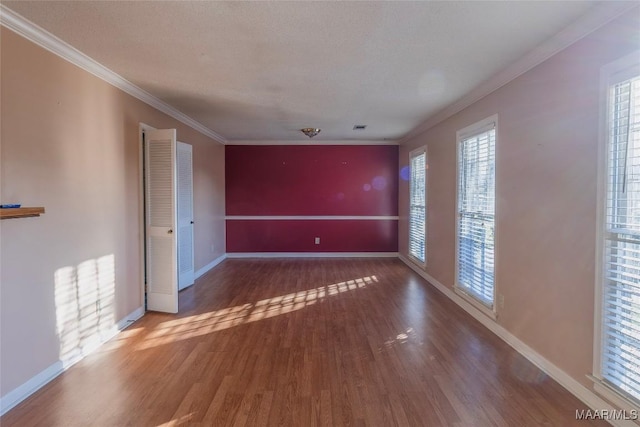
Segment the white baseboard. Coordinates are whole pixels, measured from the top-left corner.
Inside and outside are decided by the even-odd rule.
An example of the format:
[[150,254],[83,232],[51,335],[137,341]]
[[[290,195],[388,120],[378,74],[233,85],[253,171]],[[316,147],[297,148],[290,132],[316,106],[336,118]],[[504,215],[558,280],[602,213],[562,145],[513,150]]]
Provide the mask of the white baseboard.
[[98,344],[83,348],[82,355],[66,361],[59,360],[36,375],[24,383],[0,398],[0,417],[6,413],[62,373],[116,335],[122,330],[129,326],[144,315],[144,308],[140,307],[119,321],[109,330],[102,336]]
[[121,331],[125,329],[132,324],[144,316],[145,312],[144,307],[141,306],[135,310],[127,316],[119,321],[116,325],[117,331],[116,333]]
[[253,253],[226,253],[227,258],[398,258],[398,252],[255,252]]
[[58,361],[42,371],[24,383],[0,398],[0,416],[4,414],[16,406],[32,394],[48,383],[59,375],[65,370],[62,361]]
[[199,269],[195,272],[194,278],[197,279],[219,264],[227,258],[227,254],[224,254],[219,257],[213,260],[213,261]]
[[[570,376],[564,371],[542,356],[503,327],[458,295],[450,288],[444,285],[424,271],[403,255],[399,255],[400,260],[426,280],[433,286],[459,306],[514,349],[593,410],[614,410],[615,408],[586,387]],[[615,426],[624,427],[639,426],[632,421],[624,420],[606,420]]]

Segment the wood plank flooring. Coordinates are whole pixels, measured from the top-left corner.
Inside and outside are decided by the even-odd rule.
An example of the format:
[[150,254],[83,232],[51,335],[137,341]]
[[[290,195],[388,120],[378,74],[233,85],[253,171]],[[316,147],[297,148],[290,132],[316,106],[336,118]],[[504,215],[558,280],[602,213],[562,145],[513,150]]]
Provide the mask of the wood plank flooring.
[[153,426],[188,425],[199,426],[348,426],[582,426],[609,425],[603,422],[575,421],[576,409],[587,409],[584,405],[396,259],[296,260],[227,260],[180,294],[180,315],[150,313],[0,419],[1,426]]

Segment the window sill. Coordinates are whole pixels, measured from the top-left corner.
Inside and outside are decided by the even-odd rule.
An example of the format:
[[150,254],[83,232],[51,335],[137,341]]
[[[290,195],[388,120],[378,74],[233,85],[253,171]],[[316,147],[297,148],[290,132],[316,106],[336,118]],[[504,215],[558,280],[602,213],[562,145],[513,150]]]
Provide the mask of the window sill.
[[454,287],[454,292],[468,303],[485,315],[493,320],[497,320],[497,314],[494,310],[487,306],[482,303],[475,298],[464,291],[457,286]]
[[622,394],[602,380],[594,376],[589,375],[587,376],[594,384],[594,391],[619,408],[628,411],[640,411],[640,406]]
[[426,269],[426,261],[422,261],[410,254],[408,254],[407,257],[407,259],[417,266],[421,267],[423,270]]

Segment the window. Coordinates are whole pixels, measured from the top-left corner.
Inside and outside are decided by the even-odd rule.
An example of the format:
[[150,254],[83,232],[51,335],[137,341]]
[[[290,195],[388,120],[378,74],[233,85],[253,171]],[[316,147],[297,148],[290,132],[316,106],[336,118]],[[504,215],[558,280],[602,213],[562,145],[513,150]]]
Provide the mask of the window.
[[409,224],[409,253],[412,258],[422,263],[426,263],[426,180],[427,160],[426,147],[410,152],[410,201]]
[[597,340],[599,347],[596,351],[596,361],[595,374],[602,383],[636,405],[640,404],[640,71],[636,68],[634,72],[611,73],[604,81],[607,88],[606,113],[606,138],[603,170],[606,172],[600,176],[605,182],[602,200],[604,212],[599,244],[596,325]]
[[493,309],[494,302],[495,206],[495,153],[496,133],[495,129],[497,117],[493,117],[484,121],[458,132],[458,177],[457,224],[457,256],[456,287],[486,307]]

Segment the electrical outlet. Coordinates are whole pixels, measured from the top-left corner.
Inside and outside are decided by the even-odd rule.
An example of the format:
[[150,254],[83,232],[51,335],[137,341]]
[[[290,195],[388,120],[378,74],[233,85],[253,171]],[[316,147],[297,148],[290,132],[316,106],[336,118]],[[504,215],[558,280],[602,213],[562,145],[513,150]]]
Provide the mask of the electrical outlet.
[[320,237],[315,237],[315,244],[318,245],[320,244]]
[[215,244],[211,244],[210,247],[210,252],[213,253],[215,252],[214,245]]
[[499,294],[498,299],[498,303],[500,308],[504,308],[504,303],[505,303],[504,299],[504,295],[503,294]]

